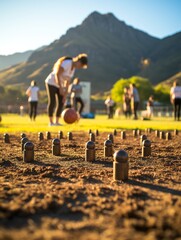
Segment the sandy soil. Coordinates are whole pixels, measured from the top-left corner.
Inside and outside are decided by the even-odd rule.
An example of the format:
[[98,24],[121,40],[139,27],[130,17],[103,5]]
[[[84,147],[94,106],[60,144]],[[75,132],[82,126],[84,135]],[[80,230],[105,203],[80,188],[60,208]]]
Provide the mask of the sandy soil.
[[[134,138],[131,131],[126,131],[126,139],[122,140],[118,131],[113,144],[114,151],[122,149],[126,150],[129,156],[129,180],[113,182],[113,157],[104,157],[104,142],[110,132],[102,133],[96,137],[96,158],[93,163],[85,162],[85,144],[89,139],[89,132],[73,132],[73,140],[69,141],[65,135],[61,142],[61,156],[52,156],[52,140],[39,141],[36,134],[27,133],[27,137],[35,144],[35,161],[31,163],[24,163],[21,150],[21,139],[20,134],[10,135],[10,143],[4,143],[2,133],[0,139],[0,239],[31,239],[35,240],[46,239],[56,240],[61,239],[95,240],[112,239],[142,240],[167,239],[181,240],[181,154],[180,136],[172,136],[172,140],[167,141],[163,139],[156,138],[154,132],[147,134],[152,143],[152,155],[143,159],[141,157],[140,137]],[[52,139],[58,137],[52,131]]]

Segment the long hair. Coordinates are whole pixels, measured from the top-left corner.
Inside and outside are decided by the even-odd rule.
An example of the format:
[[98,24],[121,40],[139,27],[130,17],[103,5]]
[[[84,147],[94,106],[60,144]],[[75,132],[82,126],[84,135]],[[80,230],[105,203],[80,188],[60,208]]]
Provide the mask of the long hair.
[[74,61],[78,61],[82,63],[83,67],[83,68],[87,68],[88,62],[88,58],[87,54],[83,53],[80,54],[75,57],[74,56]]
[[31,81],[31,86],[36,86],[36,81],[34,80]]
[[57,71],[60,67],[63,61],[66,60],[72,60],[72,58],[70,57],[64,56],[60,58],[55,62],[55,63],[53,67],[53,71]]

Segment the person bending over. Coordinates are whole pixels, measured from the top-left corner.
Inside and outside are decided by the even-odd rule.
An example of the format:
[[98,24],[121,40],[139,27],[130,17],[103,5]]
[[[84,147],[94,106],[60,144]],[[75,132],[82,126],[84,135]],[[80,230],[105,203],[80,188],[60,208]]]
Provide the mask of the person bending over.
[[[60,125],[59,120],[64,104],[67,94],[70,81],[74,74],[75,70],[76,69],[87,68],[88,60],[87,55],[85,54],[79,54],[78,56],[71,58],[73,57],[66,57],[66,56],[59,58],[55,64],[54,65],[53,70],[48,76],[45,81],[46,88],[48,97],[48,106],[49,126]],[[54,110],[55,108],[55,116],[56,118],[54,122],[53,120],[53,116]]]

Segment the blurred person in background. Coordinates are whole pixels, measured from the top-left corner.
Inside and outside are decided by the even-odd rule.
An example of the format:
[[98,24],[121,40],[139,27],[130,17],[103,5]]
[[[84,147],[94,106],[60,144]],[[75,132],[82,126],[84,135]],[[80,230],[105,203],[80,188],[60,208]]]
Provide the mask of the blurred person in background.
[[106,100],[105,99],[105,103],[107,110],[108,119],[114,118],[113,117],[114,113],[114,109],[115,103],[112,99],[111,96],[108,96]]
[[123,111],[125,115],[126,118],[130,118],[131,116],[131,100],[129,92],[129,88],[127,86],[125,89],[124,87],[123,100]]
[[132,109],[134,116],[134,120],[137,120],[138,118],[137,113],[139,105],[140,99],[139,95],[138,90],[133,82],[132,84],[131,82],[130,87],[130,91],[131,103]]
[[29,115],[30,119],[35,121],[37,114],[38,99],[39,97],[39,87],[37,87],[36,83],[33,79],[31,82],[31,84],[27,90],[26,91],[26,95],[28,96],[29,108]]
[[[80,80],[79,78],[75,78],[69,88],[69,92],[71,101],[71,105],[75,110],[79,112],[80,116],[82,112],[84,107],[84,103],[81,97],[82,90],[82,86],[80,84]],[[80,105],[79,107],[77,106]]]
[[154,100],[154,97],[151,95],[148,100],[147,103],[147,117],[151,119],[151,118],[153,115]]
[[173,105],[174,111],[174,118],[175,122],[177,119],[179,122],[180,118],[181,102],[181,86],[178,85],[180,84],[176,81],[174,81],[172,88],[171,86],[170,95],[170,100]]

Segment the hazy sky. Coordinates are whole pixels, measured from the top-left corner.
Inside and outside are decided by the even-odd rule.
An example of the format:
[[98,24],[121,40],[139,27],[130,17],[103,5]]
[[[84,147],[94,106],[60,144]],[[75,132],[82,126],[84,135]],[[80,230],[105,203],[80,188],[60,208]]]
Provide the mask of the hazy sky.
[[0,55],[4,55],[11,54],[15,52],[22,52],[28,50],[33,50],[44,45],[48,45],[56,39],[60,38],[70,27],[74,27],[82,23],[82,22],[92,11],[97,11],[103,14],[106,13],[111,12],[120,20],[125,21],[125,23],[156,37],[161,38],[171,35],[181,30],[181,0],[0,0]]

